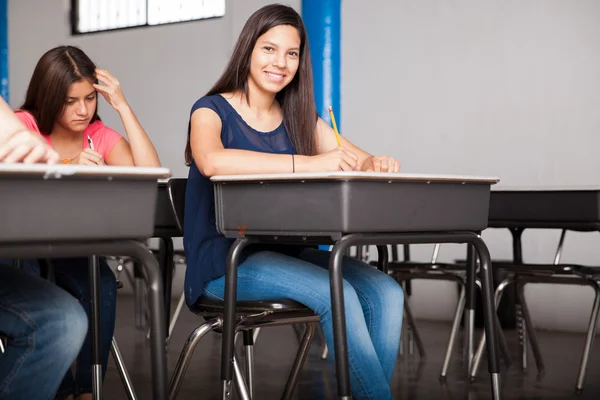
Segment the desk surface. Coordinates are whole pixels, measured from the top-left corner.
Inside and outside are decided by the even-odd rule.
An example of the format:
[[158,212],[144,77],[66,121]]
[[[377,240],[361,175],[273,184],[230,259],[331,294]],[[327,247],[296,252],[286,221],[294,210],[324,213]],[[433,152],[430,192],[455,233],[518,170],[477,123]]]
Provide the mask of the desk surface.
[[239,175],[221,175],[212,177],[211,181],[215,183],[224,182],[264,181],[268,181],[326,180],[335,181],[358,180],[381,181],[428,181],[451,182],[466,182],[492,184],[499,182],[499,178],[490,177],[452,175],[417,174],[399,173],[354,172],[330,172],[308,173],[257,174]]
[[55,165],[37,164],[0,164],[0,179],[4,176],[42,177],[45,179],[57,179],[74,176],[81,178],[101,179],[108,178],[121,178],[150,179],[156,180],[169,177],[171,173],[169,169],[165,168],[135,167],[111,166],[93,166],[65,165],[59,164]]

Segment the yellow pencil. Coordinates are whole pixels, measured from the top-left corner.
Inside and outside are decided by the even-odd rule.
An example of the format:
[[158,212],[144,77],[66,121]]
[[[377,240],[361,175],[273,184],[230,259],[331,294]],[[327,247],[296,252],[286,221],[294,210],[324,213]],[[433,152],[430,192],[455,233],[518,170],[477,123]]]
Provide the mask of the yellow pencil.
[[341,141],[339,133],[332,108],[330,105],[329,110],[333,128],[335,133],[338,146],[342,146]]

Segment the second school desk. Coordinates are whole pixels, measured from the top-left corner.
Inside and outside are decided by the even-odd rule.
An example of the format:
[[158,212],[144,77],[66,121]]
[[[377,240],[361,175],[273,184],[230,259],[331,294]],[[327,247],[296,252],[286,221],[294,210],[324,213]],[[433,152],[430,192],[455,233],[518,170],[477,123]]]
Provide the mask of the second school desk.
[[[231,176],[216,176],[211,178],[215,189],[215,210],[218,231],[228,237],[236,239],[230,250],[227,262],[221,377],[223,381],[224,398],[230,395],[233,359],[234,329],[238,259],[243,248],[249,244],[259,242],[313,244],[334,244],[330,258],[330,276],[338,395],[342,399],[351,399],[342,281],[342,258],[348,247],[359,245],[378,245],[380,260],[387,257],[387,244],[424,243],[467,243],[472,245],[479,255],[484,304],[485,328],[488,339],[489,368],[494,399],[500,399],[499,364],[493,315],[494,311],[491,263],[488,248],[477,233],[487,227],[490,189],[498,180],[494,178],[353,172],[332,173],[307,173]],[[470,274],[475,276],[475,263],[470,264]]]
[[[555,258],[555,263],[559,262],[563,243],[566,230],[596,232],[600,231],[600,186],[578,186],[523,188],[504,188],[492,191],[490,200],[489,223],[489,228],[506,228],[510,230],[513,241],[513,263],[522,266],[525,270],[531,269],[532,265],[523,263],[521,235],[525,229],[558,229],[563,230]],[[582,390],[586,372],[588,360],[594,337],[597,310],[593,310],[586,338],[584,350],[576,383],[576,390]],[[527,330],[520,334],[520,350],[523,368],[527,368]],[[579,274],[592,276],[599,273],[594,267],[574,266],[572,269],[575,275]],[[532,335],[531,340],[533,352],[540,371],[544,369],[536,338]],[[579,281],[586,282],[595,285],[595,281],[591,279]],[[522,311],[522,305],[517,297],[517,305]],[[527,327],[533,332],[531,324]],[[471,374],[477,373],[475,367]]]
[[[93,268],[98,255],[126,255],[139,261],[145,270],[151,319],[151,346],[153,398],[159,400],[167,399],[167,372],[165,348],[165,321],[163,293],[160,269],[156,259],[142,241],[153,235],[155,210],[157,195],[157,181],[170,175],[170,170],[161,168],[111,167],[107,166],[95,167],[60,165],[51,166],[45,165],[0,164],[0,257],[13,259],[32,258],[91,257],[90,274],[97,274],[97,268]],[[93,305],[90,318],[94,361],[99,361],[99,315],[98,292],[92,289]],[[98,362],[94,362],[94,396],[101,392],[101,371]]]

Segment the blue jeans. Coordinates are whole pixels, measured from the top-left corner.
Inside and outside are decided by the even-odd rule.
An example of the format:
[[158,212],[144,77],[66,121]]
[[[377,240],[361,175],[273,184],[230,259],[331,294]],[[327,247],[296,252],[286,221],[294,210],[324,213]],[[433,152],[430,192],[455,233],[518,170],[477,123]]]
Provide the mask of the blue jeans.
[[[67,259],[52,259],[51,262],[54,268],[54,277],[56,285],[68,292],[78,300],[89,318],[90,312],[90,292],[88,258],[71,258]],[[101,355],[103,378],[105,374],[115,327],[116,311],[116,279],[105,259],[100,257],[100,290],[101,332],[102,344]],[[92,393],[91,336],[88,332],[77,359],[75,377],[69,368],[58,391],[58,396],[62,396]],[[23,270],[34,275],[39,275],[39,263],[35,260],[25,260],[23,264]]]
[[[401,287],[395,280],[371,266],[353,258],[345,257],[343,262],[344,294],[349,362],[352,394],[355,399],[391,399],[390,384],[398,353],[403,311],[404,294]],[[333,332],[328,265],[330,252],[307,248],[298,258],[265,251],[252,254],[238,267],[238,300],[273,300],[287,298],[302,303],[317,313],[320,317],[328,347],[333,356]],[[205,284],[205,296],[215,299],[223,299],[225,278],[221,277]]]
[[6,265],[0,265],[0,332],[9,337],[9,341],[6,353],[0,355],[0,400],[53,399],[62,379],[80,350],[87,331],[88,323],[84,310],[72,296],[49,282]]

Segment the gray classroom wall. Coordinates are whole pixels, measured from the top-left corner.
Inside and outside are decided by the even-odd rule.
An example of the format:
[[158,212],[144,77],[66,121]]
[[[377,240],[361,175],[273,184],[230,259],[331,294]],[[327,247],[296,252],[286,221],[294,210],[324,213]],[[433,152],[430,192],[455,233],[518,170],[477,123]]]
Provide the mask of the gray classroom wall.
[[[339,112],[343,134],[372,153],[392,155],[400,159],[405,172],[448,173],[500,176],[504,187],[592,185],[600,181],[600,161],[595,157],[600,141],[600,2],[592,0],[500,1],[458,0],[450,3],[440,0],[342,0],[342,108]],[[16,108],[22,101],[35,63],[45,51],[61,43],[81,46],[100,67],[107,69],[120,79],[126,96],[156,146],[163,163],[176,176],[186,176],[187,170],[182,161],[189,110],[194,101],[210,88],[224,67],[240,30],[250,13],[271,1],[249,0],[228,0],[226,17],[219,19],[71,37],[68,16],[70,0],[9,0],[9,49],[11,104]],[[540,285],[528,288],[526,294],[535,325],[546,329],[585,330],[593,297],[589,288]],[[457,296],[454,284],[417,281],[410,301],[417,317],[450,320]],[[600,258],[600,237],[596,234],[568,233],[563,261],[592,264]],[[554,231],[531,231],[524,234],[524,257],[526,261],[552,262],[559,233]],[[509,258],[511,253],[509,232],[490,229],[483,234],[494,258]],[[464,257],[465,247],[446,245],[441,248],[440,262]],[[123,132],[117,114],[102,101],[101,116],[107,124]],[[428,260],[432,246],[413,246],[413,259]],[[300,10],[301,0],[285,2]],[[181,270],[174,293],[181,286]]]

